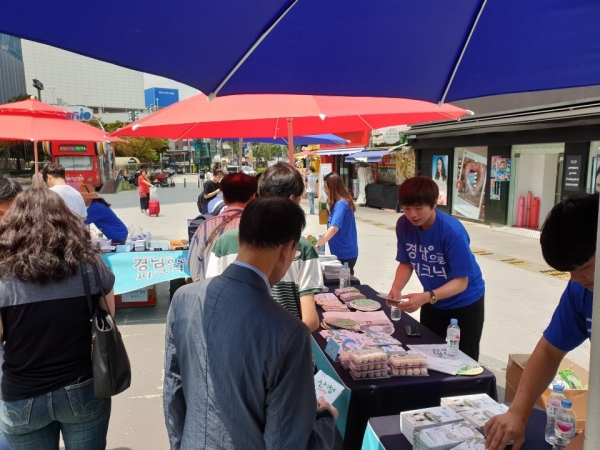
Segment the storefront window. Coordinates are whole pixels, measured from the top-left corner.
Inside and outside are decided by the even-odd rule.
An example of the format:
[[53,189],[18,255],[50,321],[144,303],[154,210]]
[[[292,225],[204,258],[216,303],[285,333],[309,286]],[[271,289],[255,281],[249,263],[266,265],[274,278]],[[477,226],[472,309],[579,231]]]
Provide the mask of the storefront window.
[[452,214],[461,217],[483,221],[485,217],[485,198],[487,170],[487,147],[468,147],[466,148],[455,148],[454,155],[454,180]]

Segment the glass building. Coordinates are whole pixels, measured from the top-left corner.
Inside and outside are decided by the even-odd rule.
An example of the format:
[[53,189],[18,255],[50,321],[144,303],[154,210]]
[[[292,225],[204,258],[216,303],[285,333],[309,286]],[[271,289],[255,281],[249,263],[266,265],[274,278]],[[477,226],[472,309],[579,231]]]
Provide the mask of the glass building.
[[27,93],[22,50],[20,38],[6,35],[0,33],[0,103],[4,103],[15,96],[22,95]]

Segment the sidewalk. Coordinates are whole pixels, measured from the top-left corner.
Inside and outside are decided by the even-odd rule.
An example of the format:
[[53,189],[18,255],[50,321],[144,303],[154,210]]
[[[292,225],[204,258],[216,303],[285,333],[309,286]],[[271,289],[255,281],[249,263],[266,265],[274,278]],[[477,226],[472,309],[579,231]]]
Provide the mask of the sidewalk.
[[[481,346],[481,362],[496,374],[499,388],[504,388],[506,363],[510,353],[531,353],[546,327],[566,285],[567,279],[543,274],[542,270],[551,270],[543,261],[538,240],[497,231],[485,225],[463,222],[469,234],[486,282],[486,319]],[[113,411],[109,433],[109,448],[122,450],[130,448],[159,449],[169,448],[162,412],[162,393],[165,319],[168,309],[168,285],[159,285],[157,308],[118,309],[117,317],[131,360],[133,371],[133,383],[129,390],[113,399]],[[122,220],[128,225],[137,224],[157,238],[183,238],[187,236],[186,219],[198,216],[196,201],[199,191],[195,176],[187,175],[187,187],[183,188],[183,176],[176,176],[176,188],[158,188],[161,205],[160,217],[147,217],[140,214],[138,194],[134,191],[104,196]],[[360,252],[355,271],[360,281],[383,293],[389,292],[397,265],[395,261],[396,249],[395,225],[399,214],[359,206],[356,213]],[[569,358],[584,367],[588,368],[590,347],[587,342],[569,354]],[[326,226],[318,224],[318,215],[306,215],[307,225],[303,235],[324,233]],[[420,292],[424,289],[414,275],[404,292]],[[302,206],[307,214],[309,205],[304,200]]]

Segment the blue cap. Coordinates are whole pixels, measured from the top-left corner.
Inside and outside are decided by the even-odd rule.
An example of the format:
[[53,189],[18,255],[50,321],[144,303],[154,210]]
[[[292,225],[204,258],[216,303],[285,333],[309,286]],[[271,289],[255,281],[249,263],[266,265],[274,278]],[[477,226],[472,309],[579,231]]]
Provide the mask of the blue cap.
[[451,319],[451,324],[453,325],[457,325],[458,322],[457,319],[453,319],[455,318]]
[[564,386],[558,384],[554,384],[556,385],[553,385],[553,392],[558,393],[563,393],[564,390]]
[[572,405],[572,401],[568,399],[562,399],[561,402],[561,407],[565,409],[571,409]]

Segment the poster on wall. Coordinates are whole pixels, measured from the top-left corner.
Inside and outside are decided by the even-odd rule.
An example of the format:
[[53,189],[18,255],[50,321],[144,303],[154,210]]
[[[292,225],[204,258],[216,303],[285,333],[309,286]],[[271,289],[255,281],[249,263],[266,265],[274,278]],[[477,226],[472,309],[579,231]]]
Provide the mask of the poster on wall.
[[324,185],[323,180],[325,176],[332,172],[332,164],[330,163],[321,163],[320,165],[319,180],[320,191],[319,196],[319,201],[321,202],[325,202],[327,201],[327,197],[325,193],[323,185]]
[[511,163],[510,158],[498,156],[492,156],[491,160],[490,175],[490,200],[501,200],[501,182],[510,182],[510,167]]
[[448,155],[434,155],[432,161],[432,174],[431,176],[437,185],[439,189],[439,196],[437,202],[438,206],[439,205],[447,206],[447,193],[448,159]]
[[458,172],[456,185],[457,193],[454,208],[455,212],[467,218],[478,220],[484,220],[484,196],[487,174],[487,158],[478,154],[464,150],[460,166]]

